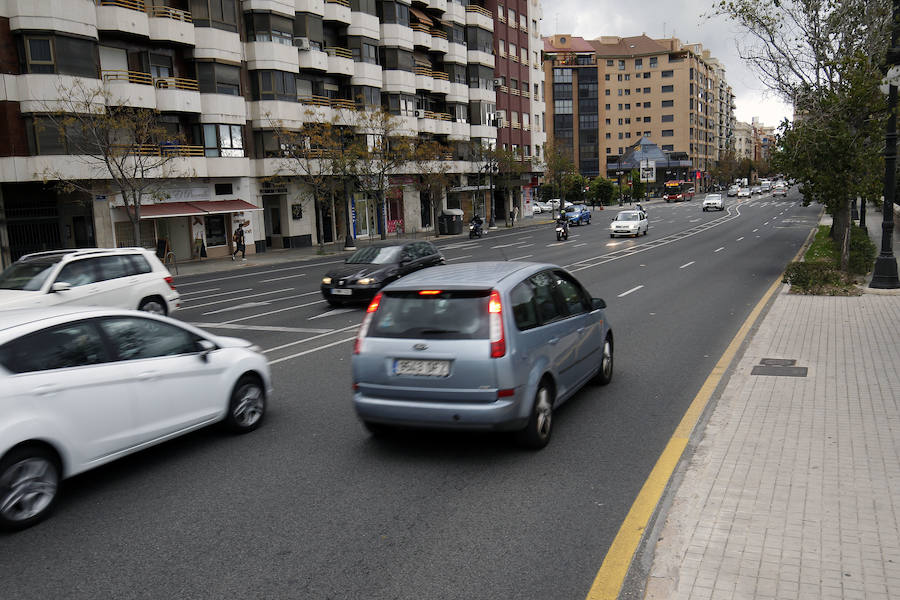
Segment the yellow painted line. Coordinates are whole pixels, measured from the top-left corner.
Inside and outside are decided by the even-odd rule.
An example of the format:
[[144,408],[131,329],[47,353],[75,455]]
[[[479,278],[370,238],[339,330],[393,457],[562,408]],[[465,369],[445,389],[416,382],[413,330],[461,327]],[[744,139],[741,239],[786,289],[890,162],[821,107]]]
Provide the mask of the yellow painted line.
[[[644,532],[667,485],[687,445],[692,432],[726,370],[765,306],[782,283],[779,275],[751,312],[715,366],[690,405],[649,475],[624,520],[606,555],[587,595],[587,600],[617,600],[629,568]],[[815,227],[793,260],[798,260],[816,231]]]

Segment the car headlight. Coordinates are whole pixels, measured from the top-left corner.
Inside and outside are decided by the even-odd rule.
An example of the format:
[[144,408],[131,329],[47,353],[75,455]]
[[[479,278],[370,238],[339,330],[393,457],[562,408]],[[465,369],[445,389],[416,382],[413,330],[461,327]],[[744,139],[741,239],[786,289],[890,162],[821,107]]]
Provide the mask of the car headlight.
[[322,284],[327,285],[331,284],[332,282],[332,278],[327,276],[322,278]]
[[367,277],[365,278],[359,279],[357,283],[361,285],[369,285],[373,284],[377,282],[377,278],[373,277]]

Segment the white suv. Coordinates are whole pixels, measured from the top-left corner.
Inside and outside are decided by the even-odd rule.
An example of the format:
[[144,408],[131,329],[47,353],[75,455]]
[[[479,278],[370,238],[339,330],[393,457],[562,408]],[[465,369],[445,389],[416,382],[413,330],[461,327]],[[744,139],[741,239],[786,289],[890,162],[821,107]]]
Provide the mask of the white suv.
[[702,210],[705,212],[709,210],[716,209],[720,211],[724,210],[724,204],[723,199],[721,194],[708,194],[705,198],[702,205]]
[[63,250],[30,254],[22,257],[0,274],[0,310],[63,305],[89,305],[141,310],[164,315],[180,307],[180,298],[169,272],[153,252],[142,248],[95,249]]

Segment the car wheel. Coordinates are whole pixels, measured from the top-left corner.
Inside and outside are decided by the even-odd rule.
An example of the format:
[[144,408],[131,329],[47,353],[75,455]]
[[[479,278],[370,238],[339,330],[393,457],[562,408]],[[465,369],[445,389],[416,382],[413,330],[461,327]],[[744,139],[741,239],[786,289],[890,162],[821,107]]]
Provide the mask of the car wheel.
[[27,528],[39,522],[48,516],[54,507],[58,495],[61,469],[57,458],[51,451],[38,447],[27,446],[11,450],[0,462],[0,529],[11,531]]
[[394,430],[390,425],[364,420],[363,424],[366,430],[374,437],[378,438],[387,436]]
[[266,405],[265,391],[262,383],[258,377],[250,375],[244,375],[238,381],[232,393],[225,421],[227,428],[236,433],[246,433],[254,430],[259,426],[264,416]]
[[546,446],[550,439],[552,431],[552,396],[549,385],[545,381],[541,381],[538,387],[529,419],[525,428],[517,432],[516,441],[524,447],[537,450]]
[[157,296],[142,299],[138,307],[138,310],[145,311],[154,314],[165,316],[167,313],[167,308],[164,300]]
[[606,385],[611,382],[613,374],[613,352],[614,348],[613,343],[612,336],[607,334],[602,348],[600,364],[598,371],[595,377],[595,382],[599,385]]

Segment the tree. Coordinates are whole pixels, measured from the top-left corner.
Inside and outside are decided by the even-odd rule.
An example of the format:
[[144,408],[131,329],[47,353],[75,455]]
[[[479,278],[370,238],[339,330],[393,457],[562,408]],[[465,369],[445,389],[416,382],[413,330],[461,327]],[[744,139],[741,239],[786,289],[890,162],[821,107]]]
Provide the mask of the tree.
[[501,148],[495,148],[491,150],[494,157],[494,161],[497,166],[497,177],[503,203],[504,217],[508,218],[509,204],[507,201],[507,193],[511,194],[517,184],[520,184],[522,175],[529,170],[521,155],[509,150],[505,150]]
[[762,83],[779,96],[793,104],[798,117],[793,123],[783,122],[773,160],[774,169],[798,181],[805,202],[822,202],[833,218],[832,234],[841,252],[841,266],[845,271],[849,265],[850,199],[857,197],[870,198],[877,195],[878,172],[883,173],[882,148],[886,102],[877,89],[884,70],[885,51],[890,45],[891,3],[886,0],[826,0],[819,2],[805,2],[801,0],[724,0],[713,11],[734,21],[748,34],[738,51],[759,73]]
[[591,182],[589,188],[589,195],[602,205],[611,205],[615,192],[615,184],[611,181],[602,177],[596,177]]
[[569,176],[578,173],[570,151],[553,144],[548,143],[545,147],[544,154],[545,181],[551,185],[559,195],[558,197],[562,199],[566,198],[568,191],[568,187],[571,183]]
[[630,177],[632,184],[632,197],[636,200],[642,200],[645,196],[646,184],[640,180],[640,175],[638,170],[635,169],[630,172]]
[[355,129],[360,137],[358,148],[358,159],[356,167],[356,181],[360,189],[376,200],[378,227],[382,239],[386,239],[386,229],[384,221],[386,191],[390,185],[389,176],[395,173],[410,160],[412,153],[412,139],[402,130],[400,120],[382,108],[359,110]]
[[167,128],[156,111],[128,106],[105,89],[102,83],[76,77],[69,86],[60,85],[57,92],[58,101],[41,105],[44,113],[38,120],[38,128],[45,127],[56,131],[72,159],[84,165],[84,169],[49,168],[40,174],[46,180],[55,180],[65,192],[78,191],[92,195],[98,191],[96,181],[109,179],[121,195],[126,213],[133,227],[133,245],[140,245],[141,204],[146,200],[165,198],[169,178],[193,175],[182,159],[187,156],[203,156],[202,147],[185,146],[184,137]]
[[420,141],[413,149],[410,162],[411,167],[416,176],[415,188],[427,197],[431,207],[435,229],[435,236],[440,235],[437,226],[441,204],[440,200],[443,190],[450,186],[452,178],[450,171],[450,159],[452,159],[452,152],[450,148],[436,141]]

